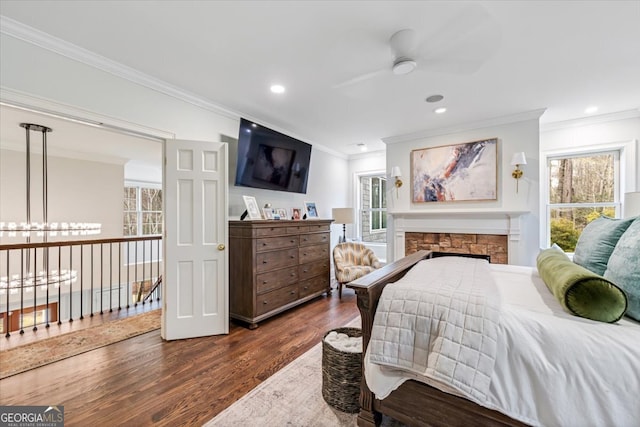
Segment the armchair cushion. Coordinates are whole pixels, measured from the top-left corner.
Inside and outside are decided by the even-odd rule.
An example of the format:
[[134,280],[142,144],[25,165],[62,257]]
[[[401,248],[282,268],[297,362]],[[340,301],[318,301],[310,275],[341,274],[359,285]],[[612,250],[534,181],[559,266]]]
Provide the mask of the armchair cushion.
[[353,242],[339,243],[333,250],[334,265],[336,280],[340,283],[347,283],[365,275],[376,269],[381,267],[381,263],[371,249],[367,248],[364,244]]

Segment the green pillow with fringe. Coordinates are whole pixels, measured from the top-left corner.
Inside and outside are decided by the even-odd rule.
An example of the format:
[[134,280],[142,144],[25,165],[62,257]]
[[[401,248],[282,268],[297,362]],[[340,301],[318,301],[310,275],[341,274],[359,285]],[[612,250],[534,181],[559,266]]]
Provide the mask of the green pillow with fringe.
[[613,283],[583,267],[572,262],[561,250],[550,248],[540,252],[537,258],[537,266],[539,274],[549,289],[565,310],[574,315],[593,320],[611,323],[618,321],[624,314],[627,308],[627,298],[625,293]]

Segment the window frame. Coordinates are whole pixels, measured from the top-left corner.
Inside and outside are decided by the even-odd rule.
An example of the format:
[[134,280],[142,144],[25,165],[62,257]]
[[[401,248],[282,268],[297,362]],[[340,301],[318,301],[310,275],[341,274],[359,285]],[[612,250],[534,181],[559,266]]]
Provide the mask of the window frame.
[[[369,233],[371,234],[386,233],[387,227],[382,227],[383,222],[386,226],[386,219],[383,220],[383,216],[386,216],[387,207],[383,207],[386,201],[386,197],[387,179],[385,175],[373,175],[369,177],[371,181],[371,190],[369,194],[369,205],[371,206],[369,209]],[[378,179],[380,183],[379,200],[378,200],[380,207],[376,208],[373,207],[374,203],[373,190],[373,180]],[[373,218],[374,214],[379,214],[379,220],[381,227],[374,229],[373,226],[374,223]],[[384,189],[382,184],[384,180]]]
[[[385,197],[389,198],[388,191],[389,178],[384,170],[373,170],[375,171],[358,172],[354,174],[354,182],[353,180],[355,198],[354,202],[354,206],[356,206],[356,217],[354,223],[354,230],[357,234],[356,238],[363,243],[362,216],[364,213],[362,202],[361,180],[364,178],[378,177],[383,179],[388,182],[385,188]],[[379,243],[387,244],[386,238],[388,227],[378,230],[369,231],[370,234],[383,235],[386,237],[384,242],[364,242],[366,243],[374,244]],[[387,207],[383,208],[369,209],[366,210],[372,211],[375,210],[386,214],[388,210],[388,198],[387,200]]]
[[162,229],[164,229],[164,214],[163,210],[158,211],[146,210],[142,211],[142,189],[153,189],[162,191],[162,184],[159,183],[136,181],[130,181],[126,180],[124,184],[123,193],[125,188],[136,188],[136,211],[125,211],[123,208],[123,223],[122,227],[124,236],[124,216],[127,212],[136,212],[136,222],[137,234],[125,236],[126,237],[138,237],[159,235],[163,232],[156,234],[144,234],[144,228],[143,217],[145,213],[160,213],[160,222],[162,225]]
[[[549,247],[551,243],[551,210],[555,208],[569,208],[614,207],[616,219],[620,217],[622,212],[621,197],[624,193],[626,184],[625,169],[627,152],[630,142],[620,142],[578,147],[567,149],[548,151],[541,153],[541,176],[545,179],[541,182],[540,195],[541,217],[542,221],[540,233],[540,241],[541,247]],[[557,159],[583,157],[600,154],[614,154],[614,202],[574,203],[550,203],[550,162]]]

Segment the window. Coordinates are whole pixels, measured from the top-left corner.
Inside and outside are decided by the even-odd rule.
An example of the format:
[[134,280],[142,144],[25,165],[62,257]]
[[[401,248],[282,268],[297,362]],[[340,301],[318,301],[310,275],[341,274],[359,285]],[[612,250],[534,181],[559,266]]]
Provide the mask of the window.
[[162,189],[150,186],[134,185],[127,185],[124,189],[124,205],[123,236],[137,236],[162,234],[162,225],[163,221],[162,210]]
[[549,181],[547,207],[547,215],[549,226],[550,244],[557,243],[564,251],[573,252],[581,232],[588,223],[602,215],[616,217],[619,210],[619,185],[620,175],[619,168],[620,150],[549,157],[547,163]]
[[360,179],[360,229],[363,242],[386,242],[386,230],[387,224],[386,205],[386,179],[384,175],[373,175],[371,176],[361,176]]

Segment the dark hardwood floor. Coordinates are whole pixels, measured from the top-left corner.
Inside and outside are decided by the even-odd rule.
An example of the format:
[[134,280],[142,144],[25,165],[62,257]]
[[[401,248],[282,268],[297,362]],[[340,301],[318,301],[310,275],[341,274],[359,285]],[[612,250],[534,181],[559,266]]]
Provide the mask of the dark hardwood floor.
[[354,291],[344,288],[341,300],[335,291],[329,296],[323,296],[265,321],[255,331],[231,322],[229,335],[165,342],[161,338],[158,330],[11,377],[0,380],[0,405],[64,405],[66,426],[145,426],[150,425],[173,426],[199,426],[206,422],[290,362],[321,341],[324,334],[331,329],[343,326],[358,316]]

